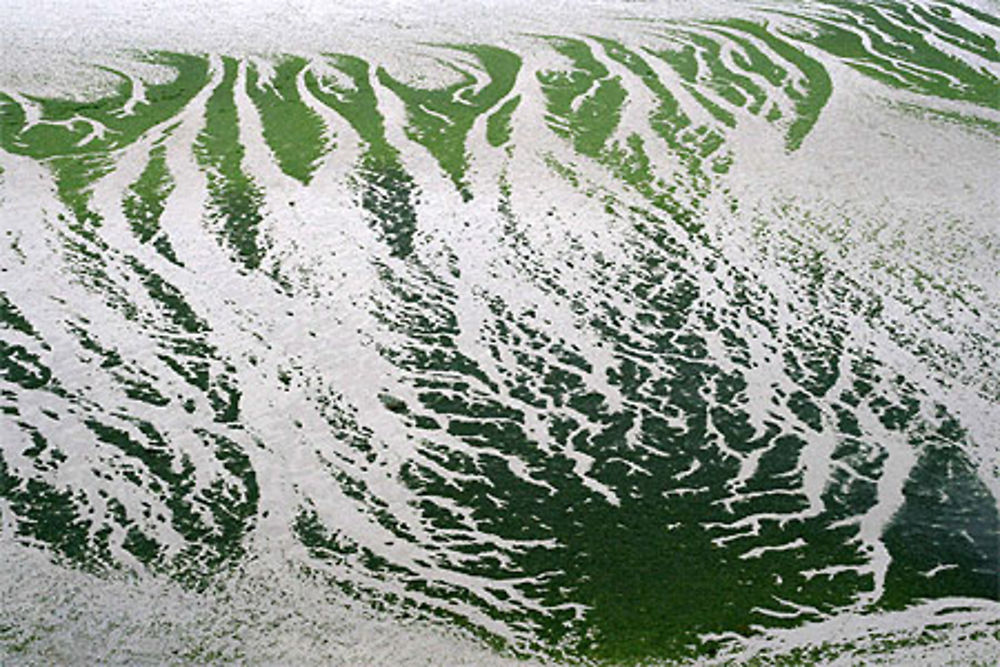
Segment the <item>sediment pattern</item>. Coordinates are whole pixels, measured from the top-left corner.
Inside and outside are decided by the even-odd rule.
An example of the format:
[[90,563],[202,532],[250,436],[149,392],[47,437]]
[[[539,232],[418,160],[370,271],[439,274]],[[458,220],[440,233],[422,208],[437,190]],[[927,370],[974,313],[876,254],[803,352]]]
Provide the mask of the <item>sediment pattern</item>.
[[[830,2],[772,8],[751,18],[687,22],[637,21],[631,42],[594,35],[530,35],[531,50],[476,44],[422,45],[444,72],[441,83],[344,53],[247,59],[157,52],[144,57],[175,72],[169,83],[149,83],[122,71],[116,93],[87,103],[1,92],[0,503],[3,531],[69,565],[97,573],[146,568],[198,589],[257,554],[279,550],[324,584],[401,613],[444,619],[515,653],[625,660],[704,657],[748,636],[855,612],[902,609],[929,598],[998,598],[1000,547],[995,420],[1000,416],[1000,309],[995,232],[968,246],[968,220],[955,216],[935,256],[894,252],[892,238],[871,258],[855,252],[865,225],[798,200],[763,208],[739,198],[729,180],[742,155],[735,135],[750,127],[788,156],[806,148],[842,80],[864,78],[896,113],[962,126],[991,146],[997,141],[999,20],[957,1],[913,4]],[[742,242],[726,231],[746,226]]]

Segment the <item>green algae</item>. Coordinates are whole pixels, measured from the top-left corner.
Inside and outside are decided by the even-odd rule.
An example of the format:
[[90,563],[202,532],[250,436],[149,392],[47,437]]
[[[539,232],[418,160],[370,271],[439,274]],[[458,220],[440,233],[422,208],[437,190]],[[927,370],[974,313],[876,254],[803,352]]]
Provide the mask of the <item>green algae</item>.
[[298,78],[308,64],[305,58],[284,55],[275,62],[273,78],[263,82],[257,67],[252,63],[248,64],[246,82],[247,93],[260,114],[264,139],[274,154],[282,171],[305,185],[310,182],[323,157],[333,148],[332,140],[320,116],[301,100],[297,85]]
[[[903,489],[905,501],[885,533],[884,541],[893,559],[886,576],[885,593],[879,601],[881,607],[891,609],[906,608],[914,599],[938,597],[943,589],[956,596],[990,599],[1000,601],[996,565],[1000,560],[1000,519],[995,500],[964,453],[954,445],[931,445],[924,448]],[[962,535],[963,539],[954,539],[955,531]],[[942,485],[949,490],[945,493],[939,492]]]
[[351,86],[343,86],[308,71],[305,78],[306,85],[311,94],[345,118],[358,134],[363,144],[363,153],[358,166],[362,207],[370,216],[373,224],[396,257],[405,258],[412,252],[417,223],[415,208],[416,188],[413,179],[402,166],[397,149],[388,143],[385,132],[385,121],[378,109],[378,101],[372,84],[369,64],[360,58],[339,54],[329,54],[328,58],[332,65],[349,78]]
[[186,545],[181,552],[167,559],[154,539],[147,535],[120,508],[117,518],[119,524],[128,529],[132,546],[158,569],[169,571],[181,582],[196,588],[207,585],[205,577],[244,554],[243,538],[255,523],[259,494],[256,477],[245,454],[228,438],[220,434],[204,431],[198,432],[205,444],[213,447],[215,458],[232,478],[228,482],[218,477],[205,488],[198,489],[193,478],[193,465],[186,455],[175,457],[160,433],[148,422],[136,422],[141,439],[124,430],[95,420],[89,420],[86,425],[101,442],[121,450],[125,456],[136,459],[160,485],[164,492],[161,499],[170,511],[171,527],[186,539]]
[[[194,485],[193,466],[186,456],[175,457],[164,439],[151,424],[137,419],[138,434],[134,434],[96,419],[87,419],[85,424],[101,443],[119,450],[142,468],[124,467],[121,474],[135,483],[163,493],[161,498],[169,509],[171,527],[189,541],[182,552],[169,557],[157,540],[148,534],[138,517],[130,516],[121,502],[101,490],[99,494],[106,501],[111,520],[128,531],[122,547],[153,569],[168,572],[181,581],[195,587],[205,586],[205,576],[238,558],[243,552],[243,539],[255,521],[259,492],[255,475],[245,455],[232,441],[222,435],[206,433],[207,441],[215,446],[215,456],[237,484],[216,480],[199,492]],[[94,525],[92,504],[85,492],[57,486],[35,478],[22,479],[14,475],[0,452],[0,493],[18,517],[15,527],[19,536],[31,538],[46,546],[61,559],[78,567],[97,572],[118,567],[111,553],[109,540],[112,530],[110,525]],[[20,423],[21,427],[35,442],[34,451],[26,450],[24,454],[38,460],[39,454],[51,448],[39,431],[28,424]],[[65,455],[51,449],[57,459],[65,460]]]
[[161,230],[160,219],[164,210],[166,200],[174,190],[175,183],[167,168],[165,147],[159,144],[150,151],[147,165],[136,181],[128,189],[122,201],[122,210],[133,232],[139,241],[144,244],[151,243],[162,256],[175,264],[180,264],[174,252],[168,235]]
[[585,156],[598,157],[620,122],[622,106],[627,96],[626,91],[618,77],[611,77],[606,67],[594,57],[589,47],[583,41],[551,37],[547,40],[557,52],[569,59],[573,67],[571,71],[548,70],[536,74],[545,97],[548,114],[547,123],[556,134],[569,140],[576,151]]
[[326,54],[327,61],[350,79],[350,86],[337,85],[336,80],[330,80],[318,75],[311,68],[305,72],[305,80],[307,88],[311,94],[345,118],[360,137],[373,159],[386,162],[398,159],[398,151],[387,142],[385,130],[385,120],[378,108],[377,98],[371,80],[371,69],[369,64],[361,58],[345,54]]
[[33,353],[23,346],[0,340],[0,379],[17,385],[26,390],[38,389],[47,385],[52,377],[51,371],[42,361],[37,354]]
[[135,91],[135,84],[131,78],[117,71],[103,68],[121,78],[114,94],[96,100],[80,101],[25,96],[31,104],[37,105],[41,121],[29,124],[27,112],[16,99],[0,92],[0,146],[7,151],[45,161],[54,171],[59,197],[74,214],[84,235],[90,228],[100,225],[99,217],[89,209],[90,185],[111,169],[111,152],[127,146],[151,129],[177,115],[208,82],[207,58],[200,56],[155,51],[143,57],[147,62],[167,66],[178,72],[176,78],[168,83],[144,85],[144,100],[128,107]]
[[499,147],[505,144],[510,140],[512,128],[511,125],[513,115],[521,100],[521,96],[517,95],[509,99],[487,118],[487,139],[490,144],[495,147]]
[[234,95],[239,63],[233,58],[223,58],[223,78],[206,102],[205,125],[195,144],[195,155],[208,177],[211,217],[221,227],[220,234],[245,269],[251,271],[260,267],[266,253],[266,248],[261,238],[263,192],[241,166],[245,151],[239,139],[239,120]]
[[[607,168],[622,182],[632,187],[689,231],[697,233],[698,229],[691,215],[691,208],[697,206],[698,196],[706,194],[706,185],[700,172],[701,158],[713,151],[711,135],[698,146],[699,154],[689,149],[689,138],[703,136],[701,131],[678,141],[678,131],[691,123],[680,110],[676,101],[641,57],[615,41],[598,39],[609,55],[640,76],[660,101],[659,107],[651,114],[650,121],[655,130],[680,156],[686,168],[684,178],[670,183],[654,175],[642,136],[634,132],[627,135],[624,142],[610,140],[618,126],[627,94],[619,78],[613,77],[583,41],[549,38],[550,42],[557,51],[569,59],[573,67],[571,71],[549,70],[537,74],[546,101],[547,123],[553,132],[571,142],[577,152],[598,162]],[[694,203],[683,205],[673,193],[680,186],[690,186],[695,192]]]
[[686,44],[679,50],[646,50],[667,62],[682,78],[686,91],[717,121],[730,128],[735,127],[736,121],[733,113],[698,89],[699,79],[698,59],[696,52],[707,62],[710,75],[705,84],[708,88],[734,106],[742,106],[746,99],[738,89],[729,82],[731,74],[721,63],[718,56],[718,48],[717,44],[696,34],[685,35],[685,38],[693,41],[701,47],[697,49],[691,44]]
[[17,331],[33,338],[38,338],[39,334],[15,304],[11,300],[9,296],[2,290],[0,290],[0,326]]
[[[751,78],[732,69],[725,64],[721,56],[721,44],[709,37],[694,33],[690,38],[699,47],[702,57],[709,70],[709,88],[733,107],[745,107],[753,115],[758,114],[766,101],[766,93]],[[749,67],[750,59],[743,63]],[[764,72],[753,72],[760,74]]]
[[[426,501],[420,504],[425,522],[443,531],[462,531],[467,524],[450,507],[470,508],[477,529],[509,540],[530,540],[542,525],[557,545],[514,553],[515,570],[535,582],[520,589],[548,610],[516,621],[531,624],[542,651],[614,662],[633,662],[656,657],[678,659],[709,655],[721,645],[701,639],[704,633],[733,632],[750,635],[753,624],[794,626],[819,614],[780,620],[756,610],[774,608],[774,596],[814,607],[821,613],[851,604],[860,592],[873,590],[872,578],[860,570],[866,559],[852,544],[857,528],[836,522],[873,506],[872,489],[845,476],[823,496],[829,513],[813,518],[762,521],[760,537],[750,539],[737,528],[717,528],[754,514],[792,513],[806,509],[805,499],[775,481],[795,474],[806,442],[774,428],[759,438],[746,434],[738,405],[741,377],[723,373],[706,358],[701,339],[685,332],[698,307],[698,286],[674,263],[670,294],[654,289],[652,275],[625,273],[620,280],[635,282],[635,290],[621,284],[618,293],[634,293],[656,317],[640,317],[630,328],[645,341],[630,340],[626,329],[594,312],[595,327],[620,354],[620,372],[608,377],[624,394],[626,409],[611,411],[601,396],[589,393],[582,376],[590,367],[525,318],[494,301],[490,343],[512,351],[518,374],[500,381],[528,405],[547,410],[550,448],[542,453],[525,429],[524,410],[498,402],[498,392],[473,361],[463,359],[449,340],[457,333],[447,287],[434,283],[407,287],[397,278],[390,282],[401,303],[422,305],[421,312],[437,314],[429,320],[402,308],[386,317],[414,342],[391,359],[406,370],[434,380],[420,382],[419,405],[408,404],[407,411],[431,418],[468,446],[471,455],[423,440],[419,458],[408,466],[403,480]],[[747,489],[759,497],[725,505],[726,485],[739,464],[731,457],[718,455],[711,434],[714,429],[742,451],[769,450]],[[721,537],[749,547],[803,539],[811,548],[750,559],[739,558],[740,548],[716,545]],[[617,491],[619,504],[610,504],[574,473],[570,447],[593,458],[590,478]],[[501,579],[508,568],[488,558],[468,559],[456,568],[463,573]],[[642,475],[629,472],[634,451],[622,436],[630,431],[656,456],[642,462]],[[810,568],[822,569],[825,562],[858,566],[828,577],[812,578],[801,573]],[[702,464],[684,485],[690,492],[672,495],[675,477],[696,460]],[[514,456],[525,462],[531,479],[513,473],[501,457]],[[559,608],[568,599],[587,605],[583,619]],[[682,422],[680,428],[657,415],[666,404]],[[652,363],[669,363],[671,370],[652,383]],[[555,352],[566,366],[553,366],[540,351]],[[813,413],[805,414],[801,423],[815,425]],[[627,351],[643,348],[649,353],[642,357]]]
[[[1000,109],[1000,80],[987,69],[976,68],[962,60],[935,47],[926,37],[926,27],[913,18],[903,5],[894,2],[882,3],[875,6],[860,2],[828,1],[826,5],[843,11],[836,19],[812,19],[819,32],[792,34],[795,38],[830,53],[858,71],[887,85],[941,98],[966,101],[993,109]],[[989,50],[989,42],[982,39],[969,40],[967,32],[951,28],[941,38],[982,57],[983,49]],[[861,33],[868,35],[867,43]],[[990,59],[995,61],[995,53]]]
[[[916,4],[907,8],[912,14],[937,29],[939,38],[948,43],[993,62],[1000,62],[1000,48],[995,40],[987,35],[970,30],[954,19],[953,11],[940,6],[936,9],[944,10],[944,14],[940,14]],[[972,8],[966,8],[959,6],[961,11],[966,11],[983,22],[988,22],[983,13],[977,12]],[[999,27],[1000,22],[994,19],[993,23]]]
[[378,80],[401,99],[407,110],[406,135],[427,149],[450,178],[466,202],[472,197],[466,178],[468,163],[466,139],[476,119],[499,103],[512,89],[521,66],[521,58],[515,54],[499,47],[481,45],[447,45],[449,50],[474,56],[488,79],[485,85],[479,86],[478,78],[467,69],[451,63],[448,66],[459,74],[460,80],[443,88],[427,89],[407,84],[393,77],[383,67],[377,70]]
[[669,149],[680,158],[696,196],[706,194],[709,185],[702,175],[702,159],[713,153],[718,146],[718,133],[703,126],[691,129],[692,121],[682,110],[678,101],[645,60],[638,54],[616,41],[596,38],[609,57],[625,66],[634,74],[640,77],[643,83],[656,98],[658,102],[657,108],[651,112],[649,118],[650,128],[666,142]]
[[[594,368],[585,354],[525,310],[485,291],[480,343],[498,366],[493,370],[462,348],[456,261],[446,256],[440,275],[416,261],[375,263],[385,300],[373,305],[378,322],[393,332],[377,349],[414,391],[405,401],[386,391],[378,394],[388,418],[421,431],[398,475],[433,542],[436,568],[499,582],[515,578],[531,605],[506,604],[391,562],[302,506],[291,529],[313,559],[365,571],[375,581],[399,582],[399,595],[331,576],[329,584],[390,609],[438,618],[504,645],[480,625],[483,616],[515,629],[523,654],[634,663],[657,659],[704,659],[723,646],[708,634],[752,635],[760,628],[793,627],[852,607],[876,586],[855,519],[875,506],[889,446],[863,434],[857,415],[864,410],[921,454],[885,539],[893,558],[880,606],[902,609],[919,598],[953,594],[994,599],[988,565],[995,560],[996,511],[952,426],[928,434],[921,391],[846,344],[845,322],[823,300],[850,283],[804,242],[795,252],[804,312],[778,324],[772,295],[713,253],[703,267],[664,228],[671,219],[696,235],[698,203],[708,192],[728,166],[726,131],[748,113],[787,123],[786,148],[796,150],[816,123],[831,92],[823,66],[765,25],[730,20],[700,27],[737,45],[727,66],[716,43],[696,32],[680,51],[638,53],[613,40],[592,39],[654,94],[649,135],[617,133],[633,81],[613,75],[584,41],[549,38],[573,69],[538,73],[550,128],[582,157],[592,159],[647,200],[650,210],[628,205],[587,182],[575,165],[544,158],[557,175],[604,203],[610,220],[628,223],[636,238],[621,244],[628,261],[617,264],[594,255],[587,299],[560,283],[559,266],[531,269],[535,253],[513,219],[509,182],[502,180],[500,213],[527,279],[562,298],[585,329],[611,351],[605,377],[618,401],[592,388]],[[84,422],[103,448],[127,463],[105,475],[162,500],[185,546],[172,560],[149,522],[112,498],[105,512],[125,536],[120,546],[146,566],[202,587],[220,569],[246,558],[245,539],[256,523],[261,493],[243,437],[235,371],[207,341],[208,325],[165,278],[133,256],[122,261],[153,308],[122,310],[157,338],[157,358],[210,401],[212,430],[195,431],[221,471],[209,483],[193,483],[200,473],[151,423],[127,417],[127,406]],[[294,61],[269,89],[248,66],[247,90],[262,116],[265,138],[285,174],[308,184],[326,145],[315,118],[286,129],[306,106],[294,91],[300,75],[309,93],[347,119],[362,141],[362,155],[353,178],[363,210],[397,259],[411,258],[416,228],[416,188],[386,137],[368,62],[347,56],[328,57],[353,83],[347,87]],[[517,72],[508,57],[493,55],[491,82],[477,92],[468,71],[448,96],[399,83],[379,69],[376,76],[405,102],[410,137],[426,146],[463,195],[468,194],[467,134],[483,114],[488,144],[510,147],[512,117],[522,98],[510,95]],[[209,181],[209,216],[244,269],[259,268],[262,192],[245,169],[234,95],[239,65],[225,58],[221,82],[210,97],[195,154]],[[78,492],[17,476],[0,456],[0,488],[23,539],[35,538],[74,563],[112,563],[107,533]],[[161,144],[122,201],[129,227],[142,244],[165,238],[159,221],[173,186]],[[146,414],[174,402],[118,350],[105,348],[81,327],[74,335]],[[372,488],[348,466],[319,456],[333,485],[400,540],[417,540]],[[53,388],[52,371],[30,345],[2,341],[0,379],[15,392]],[[784,385],[749,389],[748,331],[742,321],[760,323],[783,347],[774,357]],[[833,466],[815,516],[801,487],[806,447],[819,432],[834,438]],[[326,400],[322,413],[334,437],[367,464],[379,465],[380,445],[347,411]],[[87,220],[86,186],[111,167],[107,157],[71,157],[61,198]],[[697,128],[646,60],[666,53],[693,99],[715,119]],[[58,467],[57,448],[29,425],[20,424],[31,444],[23,453],[39,471]],[[662,140],[681,163],[681,174],[663,178],[649,156],[649,141]],[[4,328],[32,337],[38,334],[4,295],[0,311]],[[736,69],[782,87],[794,107],[787,117],[756,82]],[[751,418],[748,391],[764,391],[773,407],[759,429]],[[475,541],[476,531],[519,544],[509,552]],[[739,488],[732,487],[745,454],[761,458]],[[708,334],[717,332],[730,365],[716,362]],[[803,75],[797,79],[753,44],[762,44]],[[718,303],[705,287],[721,276],[728,280]],[[294,364],[278,373],[285,388],[295,377]],[[969,533],[968,544],[953,544],[957,527]],[[829,395],[842,379],[852,389]],[[525,473],[511,469],[513,456],[523,462]],[[589,461],[586,473],[578,472],[579,454]],[[184,410],[200,419],[190,398]],[[927,517],[948,517],[946,528]]]
[[172,82],[160,84],[145,84],[144,101],[139,101],[128,113],[124,109],[133,95],[135,86],[131,78],[114,70],[104,69],[118,76],[121,80],[113,95],[89,101],[54,99],[26,96],[27,100],[37,105],[42,120],[29,125],[26,112],[18,102],[9,95],[1,93],[0,136],[4,150],[41,159],[58,156],[96,154],[127,146],[153,127],[170,119],[186,106],[208,81],[207,59],[202,56],[162,52],[155,52],[144,56],[146,62],[166,66],[176,70],[177,76]]
[[[832,93],[832,83],[828,73],[821,63],[809,56],[806,52],[772,33],[767,26],[744,20],[731,19],[717,24],[734,29],[758,39],[777,55],[796,67],[804,77],[798,85],[792,81],[787,81],[783,90],[794,103],[796,116],[787,129],[786,138],[786,147],[790,152],[798,149],[817,122],[821,113]],[[764,65],[759,71],[763,74],[773,70]]]
[[15,530],[20,537],[33,539],[48,546],[59,559],[87,570],[95,571],[111,561],[108,539],[111,532],[109,527],[97,528],[78,503],[86,505],[84,494],[77,494],[69,489],[64,489],[35,478],[23,479],[14,474],[5,459],[4,451],[0,451],[0,498],[4,499],[19,518]]

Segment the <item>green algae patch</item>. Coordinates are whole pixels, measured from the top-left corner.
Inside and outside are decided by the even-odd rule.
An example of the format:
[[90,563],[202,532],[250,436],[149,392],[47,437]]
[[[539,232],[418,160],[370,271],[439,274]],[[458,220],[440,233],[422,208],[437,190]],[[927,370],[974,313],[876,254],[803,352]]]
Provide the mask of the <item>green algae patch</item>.
[[908,7],[915,17],[933,26],[937,31],[936,36],[945,42],[995,63],[1000,61],[1000,47],[994,39],[986,34],[973,31],[963,26],[960,19],[956,20],[956,11],[966,13],[987,24],[992,20],[993,27],[1000,27],[1000,21],[970,7],[955,3],[954,9],[939,5],[930,10],[916,3]]
[[405,258],[411,253],[417,224],[415,207],[416,187],[412,177],[402,166],[397,149],[388,143],[385,132],[385,121],[378,108],[377,98],[371,82],[371,70],[369,64],[361,58],[339,54],[330,54],[326,57],[332,65],[349,79],[350,86],[339,84],[335,79],[318,76],[311,71],[306,73],[306,85],[311,94],[345,118],[358,134],[363,145],[363,152],[357,170],[356,183],[361,193],[361,204],[381,238],[389,247],[394,257]]
[[[611,140],[619,124],[627,93],[619,77],[612,77],[609,71],[595,56],[588,45],[582,41],[548,38],[555,49],[570,60],[572,70],[549,70],[537,73],[546,101],[547,124],[553,132],[571,142],[577,153],[595,160],[609,170],[622,182],[632,187],[659,209],[668,213],[673,220],[693,232],[698,231],[690,210],[707,191],[707,184],[701,171],[702,158],[719,146],[705,141],[705,127],[679,138],[680,130],[690,125],[690,120],[682,113],[676,100],[640,56],[614,40],[597,39],[611,58],[621,63],[642,79],[659,100],[659,106],[650,115],[651,126],[681,158],[686,170],[669,181],[653,173],[642,135],[632,132],[622,141]],[[681,203],[675,192],[686,188],[693,197],[692,202]]]
[[[200,285],[150,252],[120,253],[92,211],[88,188],[114,166],[114,150],[40,156],[60,177],[57,193],[91,243],[74,246],[77,261],[57,264],[72,281],[103,264],[110,270],[89,284],[123,327],[110,334],[54,295],[37,331],[18,308],[34,295],[16,286],[0,293],[0,409],[17,441],[0,455],[0,492],[12,536],[83,568],[144,567],[198,589],[214,585],[225,570],[266,554],[268,539],[249,540],[259,518],[278,508],[303,572],[398,617],[434,618],[527,657],[613,664],[709,660],[732,640],[856,612],[906,608],[925,599],[955,595],[996,601],[997,505],[973,458],[970,437],[932,406],[891,354],[884,367],[857,327],[881,328],[850,279],[835,270],[828,247],[797,236],[787,272],[761,277],[762,263],[730,258],[697,227],[706,198],[725,189],[732,129],[756,116],[775,126],[774,148],[798,149],[817,122],[832,92],[819,50],[768,24],[732,20],[671,25],[668,48],[630,48],[615,40],[545,38],[561,58],[515,94],[520,61],[501,48],[449,47],[475,63],[451,62],[459,83],[432,91],[402,83],[360,58],[328,54],[322,63],[286,57],[273,70],[225,57],[192,152],[207,181],[204,223],[229,253],[233,270],[256,271],[266,262],[262,188],[246,159],[238,106],[242,72],[285,186],[309,185],[332,144],[312,98],[342,116],[360,138],[360,156],[350,176],[355,216],[330,224],[369,225],[387,248],[332,259],[326,285],[290,282],[282,302],[226,290],[218,313],[195,311]],[[488,229],[484,272],[462,279],[469,245],[431,241],[416,255],[419,192],[398,148],[389,144],[378,95],[402,99],[408,136],[425,147],[464,198],[471,196],[469,132],[485,129],[484,155],[500,160],[500,234]],[[174,261],[162,220],[167,201],[189,196],[170,172],[162,139],[132,157],[139,176],[119,194],[128,234]],[[337,354],[295,345],[267,323],[288,306],[286,327],[335,328],[370,351],[342,366]],[[556,176],[534,184],[511,172],[512,127],[540,96],[542,138],[522,156]],[[61,327],[86,374],[77,395],[62,390],[45,336]],[[62,470],[60,416],[82,432],[74,446],[94,451],[83,482]],[[335,393],[370,354],[383,375],[357,405]],[[301,401],[313,417],[240,409],[244,391]],[[270,474],[258,480],[252,464],[294,459],[317,464],[309,484]],[[915,266],[899,270],[915,290],[951,298],[949,282]],[[320,289],[350,289],[357,261],[375,282],[326,311]],[[953,48],[988,49],[989,42],[922,17]],[[901,503],[880,535],[861,528],[897,499]],[[609,225],[590,239],[570,228],[577,214]],[[630,102],[649,111],[633,128],[621,124]],[[344,508],[372,531],[341,529]],[[892,555],[884,580],[872,547]],[[547,200],[560,195],[586,204],[577,211]],[[963,11],[950,4],[933,10],[938,18]],[[228,359],[245,359],[253,367],[239,373]],[[339,504],[316,511],[332,492]],[[224,335],[234,324],[252,335]],[[265,447],[257,432],[279,436]],[[817,232],[804,214],[793,221]]]
[[223,58],[223,78],[206,102],[205,127],[198,136],[194,149],[197,160],[207,175],[210,198],[210,218],[219,225],[221,236],[246,270],[254,270],[259,267],[266,253],[261,236],[263,193],[241,166],[245,151],[239,139],[239,119],[234,97],[239,62],[231,58]]
[[559,53],[568,59],[573,66],[572,70],[547,70],[536,73],[546,100],[547,117],[546,121],[552,131],[571,142],[576,152],[589,157],[598,157],[620,122],[622,107],[628,94],[618,77],[612,77],[606,67],[595,57],[586,43],[580,40],[547,37],[546,41]]
[[110,527],[95,527],[92,519],[87,517],[85,508],[79,506],[82,498],[69,489],[59,488],[43,480],[32,478],[24,479],[16,475],[5,460],[4,452],[0,449],[0,495],[19,519],[14,530],[19,537],[34,540],[47,546],[59,560],[71,563],[84,570],[97,571],[111,562],[109,539],[111,532]]
[[[1000,590],[997,586],[997,564],[1000,560],[1000,520],[995,499],[976,473],[975,467],[957,446],[950,444],[928,446],[923,451],[903,490],[905,502],[885,532],[884,540],[892,558],[885,582],[886,591],[879,603],[882,608],[903,609],[915,599],[939,597],[945,589],[953,596],[1000,600]],[[939,486],[946,480],[948,493],[939,493]],[[956,532],[964,539],[955,539]]]
[[[610,58],[623,65],[640,79],[644,86],[657,98],[657,107],[650,112],[649,118],[650,126],[680,160],[692,185],[698,194],[707,193],[708,185],[702,173],[703,158],[714,152],[720,145],[718,132],[704,125],[694,128],[691,119],[681,108],[679,102],[642,56],[614,40],[595,38]],[[658,55],[654,52],[647,51],[651,55]]]
[[113,521],[128,531],[130,551],[154,569],[168,572],[180,582],[195,589],[211,584],[207,577],[233,562],[245,553],[243,540],[256,521],[259,493],[256,477],[247,457],[235,443],[223,435],[199,429],[197,435],[224,472],[202,488],[195,484],[193,464],[187,454],[175,455],[159,431],[149,422],[134,419],[135,433],[94,419],[88,419],[86,425],[99,441],[118,450],[141,466],[141,475],[162,490],[160,499],[170,511],[170,527],[185,539],[184,548],[168,557],[156,540],[143,530],[140,517],[129,516],[121,502],[111,508]]
[[[778,88],[792,102],[793,114],[786,127],[786,149],[792,151],[797,150],[816,123],[832,92],[832,85],[824,66],[793,44],[770,31],[766,25],[738,19],[704,23],[708,34],[675,28],[665,34],[680,45],[666,49],[644,49],[648,53],[663,60],[677,73],[686,92],[722,126],[733,128],[737,123],[736,109],[743,109],[752,115],[759,115],[767,108],[765,119],[774,124],[784,117],[778,100],[769,99],[767,91],[753,77],[759,77],[770,86]],[[800,73],[799,81],[789,76],[789,70],[773,60],[761,47],[765,47]],[[732,66],[722,56],[722,43],[719,38],[729,41],[733,48],[730,54]]]
[[272,78],[264,82],[257,67],[251,62],[247,67],[247,93],[260,114],[265,141],[272,151],[282,171],[289,176],[307,185],[324,157],[333,147],[333,142],[320,116],[303,102],[299,92],[297,82],[308,62],[302,57],[284,56],[274,64]]
[[[722,57],[722,43],[716,39],[697,33],[690,33],[686,38],[692,42],[684,47],[686,53],[690,51],[690,57],[697,68],[698,59],[694,57],[693,52],[696,48],[701,61],[706,63],[706,87],[730,106],[737,107],[745,107],[752,114],[757,115],[766,101],[766,95],[762,88],[756,84],[752,78],[728,66]],[[689,83],[695,83],[695,76],[689,75],[685,77]],[[733,125],[725,119],[719,119],[729,125]],[[734,62],[741,64],[735,57],[734,51]],[[706,107],[713,115],[717,113]]]
[[[138,96],[137,83],[124,73],[104,68],[121,79],[114,94],[96,100],[81,101],[24,96],[19,98],[0,92],[0,146],[10,152],[47,161],[56,176],[57,190],[61,200],[75,215],[82,231],[100,224],[99,217],[88,208],[90,185],[111,169],[111,152],[127,146],[151,129],[177,115],[208,82],[208,61],[202,56],[162,52],[154,52],[143,57],[147,62],[166,66],[176,70],[176,78],[168,83],[144,85],[142,95]],[[33,106],[39,120],[29,122],[28,112],[19,100]]]
[[167,234],[161,230],[160,221],[167,197],[174,191],[175,183],[167,167],[164,146],[158,144],[150,151],[147,164],[137,180],[127,190],[122,203],[123,212],[136,238],[143,244],[151,243],[162,256],[175,264],[179,264]]
[[[796,115],[788,127],[786,135],[786,147],[790,152],[798,149],[817,122],[832,93],[832,83],[828,73],[822,64],[788,41],[777,36],[768,30],[767,26],[745,20],[732,19],[716,24],[735,29],[758,39],[778,56],[797,68],[802,76],[801,82],[786,81],[783,91],[793,102]],[[764,63],[759,63],[760,73],[764,76],[774,68]]]
[[52,99],[29,96],[23,98],[36,107],[41,119],[29,124],[26,110],[14,97],[0,92],[0,145],[7,151],[40,159],[68,155],[101,153],[129,145],[154,126],[170,119],[183,109],[208,82],[207,57],[163,52],[156,52],[143,57],[146,62],[168,66],[177,72],[176,78],[170,83],[144,85],[143,98],[134,100],[136,85],[131,76],[103,67],[121,79],[114,95],[91,101]]
[[495,147],[499,147],[505,144],[510,140],[512,129],[511,124],[513,115],[521,101],[521,96],[517,95],[509,99],[487,118],[487,139],[490,144]]
[[371,216],[383,240],[389,247],[393,256],[407,258],[413,250],[414,237],[417,227],[417,216],[415,208],[416,195],[416,186],[412,178],[398,162],[380,162],[375,159],[363,159],[359,169],[359,177],[362,183],[361,205],[364,211]]
[[499,47],[480,45],[448,45],[450,50],[471,55],[477,60],[488,80],[484,86],[468,68],[449,62],[448,66],[459,74],[460,80],[443,88],[425,89],[407,84],[395,78],[381,67],[377,71],[378,80],[402,100],[407,110],[407,136],[427,149],[450,178],[466,202],[472,197],[466,178],[468,163],[466,139],[476,119],[499,103],[512,90],[521,66],[520,56]]
[[[910,13],[909,6],[896,2],[887,2],[874,5],[858,2],[832,1],[824,4],[839,11],[830,18],[815,18],[810,21],[817,30],[792,34],[794,38],[823,50],[860,72],[887,85],[941,98],[965,101],[993,109],[1000,109],[1000,79],[986,67],[978,68],[953,55],[941,50],[931,42],[934,37],[986,60],[997,62],[995,43],[988,36],[971,33],[955,21],[946,21],[948,28],[943,28],[941,21]],[[952,6],[971,14],[976,11],[955,2]]]
[[381,161],[398,160],[398,150],[390,145],[386,139],[385,120],[378,108],[377,98],[371,80],[371,67],[364,59],[346,54],[326,54],[327,61],[350,80],[350,86],[341,85],[335,78],[322,77],[311,68],[305,72],[305,81],[307,88],[312,95],[344,117],[365,144],[368,153],[374,158]]
[[[684,34],[684,38],[693,42],[685,44],[678,49],[646,50],[667,62],[682,79],[685,90],[718,122],[730,128],[735,127],[736,121],[734,114],[721,103],[713,100],[701,88],[721,97],[726,104],[739,107],[745,103],[746,99],[739,89],[730,83],[731,73],[721,62],[718,53],[719,48],[718,44],[695,33]],[[703,75],[699,67],[699,56],[707,65],[707,72]]]
[[114,165],[112,157],[104,152],[88,154],[53,157],[46,162],[55,176],[56,190],[58,198],[72,214],[72,219],[67,221],[67,226],[88,242],[99,243],[96,229],[102,225],[102,217],[91,207],[92,187],[93,183],[113,171]]

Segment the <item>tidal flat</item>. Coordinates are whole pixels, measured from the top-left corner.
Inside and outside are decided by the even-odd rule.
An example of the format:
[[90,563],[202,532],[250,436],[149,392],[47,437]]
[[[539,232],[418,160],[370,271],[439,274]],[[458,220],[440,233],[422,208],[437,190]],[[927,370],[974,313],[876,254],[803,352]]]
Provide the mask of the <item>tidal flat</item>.
[[449,0],[431,8],[415,2],[88,2],[6,0],[0,39],[0,663],[9,664],[340,664],[349,665],[986,664],[1000,659],[1000,8],[994,0],[688,2]]

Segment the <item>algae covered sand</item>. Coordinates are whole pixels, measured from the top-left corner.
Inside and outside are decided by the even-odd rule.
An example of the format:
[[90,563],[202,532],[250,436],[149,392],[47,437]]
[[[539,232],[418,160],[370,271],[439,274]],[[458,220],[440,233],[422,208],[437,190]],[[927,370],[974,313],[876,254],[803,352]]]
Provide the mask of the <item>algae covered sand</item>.
[[230,1],[121,8],[108,3],[10,3],[0,75],[0,585],[0,650],[5,662],[218,662],[384,664],[814,662],[989,663],[1000,651],[1000,236],[1000,13],[993,2],[726,2],[707,8],[680,2],[497,3],[265,4]]

